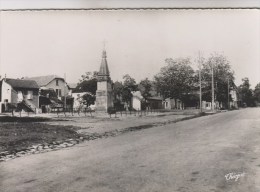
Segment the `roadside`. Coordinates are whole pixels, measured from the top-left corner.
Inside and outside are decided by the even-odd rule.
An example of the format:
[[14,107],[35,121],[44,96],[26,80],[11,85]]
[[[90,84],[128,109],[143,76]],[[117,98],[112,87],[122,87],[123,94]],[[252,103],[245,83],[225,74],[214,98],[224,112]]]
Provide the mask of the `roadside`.
[[84,116],[58,117],[60,118],[54,117],[49,118],[43,117],[25,117],[21,118],[13,117],[16,122],[12,122],[12,118],[5,119],[5,122],[0,123],[0,161],[6,161],[21,156],[57,150],[68,147],[70,147],[81,142],[106,137],[114,136],[128,132],[174,123],[180,121],[198,117],[200,116],[197,110],[190,111],[176,111],[161,113],[157,113],[142,115],[143,116],[133,114],[129,116],[124,115],[110,118],[105,114],[99,114],[95,116]]

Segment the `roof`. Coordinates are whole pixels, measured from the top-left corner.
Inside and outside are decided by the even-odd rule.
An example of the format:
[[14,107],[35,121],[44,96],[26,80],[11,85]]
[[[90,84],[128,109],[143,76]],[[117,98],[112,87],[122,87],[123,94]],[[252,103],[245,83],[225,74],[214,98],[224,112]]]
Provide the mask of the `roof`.
[[5,81],[14,88],[22,88],[35,89],[39,89],[39,87],[37,83],[35,82],[37,81],[32,80],[16,79],[6,79]]
[[37,83],[40,87],[44,86],[48,84],[53,80],[57,78],[60,79],[64,79],[56,75],[48,75],[46,76],[40,76],[27,78],[25,79],[32,80],[33,80],[37,82]]
[[148,97],[147,100],[164,100],[160,97],[156,96],[152,97]]
[[109,72],[108,66],[106,58],[107,58],[105,49],[102,54],[102,59],[100,69],[98,75],[105,76],[109,76],[110,73]]

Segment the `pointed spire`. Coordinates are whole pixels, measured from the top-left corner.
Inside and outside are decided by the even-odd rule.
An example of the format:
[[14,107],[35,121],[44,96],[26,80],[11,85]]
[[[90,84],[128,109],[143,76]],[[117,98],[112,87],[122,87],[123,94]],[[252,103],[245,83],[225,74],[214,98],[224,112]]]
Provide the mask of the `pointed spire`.
[[102,55],[102,59],[100,69],[98,75],[100,78],[98,79],[103,80],[101,79],[105,80],[108,80],[110,75],[110,74],[108,66],[107,61],[106,57],[107,58],[106,52],[107,51],[103,50]]

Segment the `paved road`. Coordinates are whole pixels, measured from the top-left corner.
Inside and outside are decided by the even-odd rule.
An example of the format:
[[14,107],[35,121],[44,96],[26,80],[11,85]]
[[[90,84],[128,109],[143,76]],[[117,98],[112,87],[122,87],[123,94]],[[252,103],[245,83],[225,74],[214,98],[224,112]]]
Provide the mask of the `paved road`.
[[[87,142],[68,149],[41,154],[22,157],[0,164],[0,191],[13,192],[42,192],[46,191],[53,192],[130,192],[211,192],[229,191],[240,192],[260,192],[260,108],[256,108],[222,113],[167,125],[128,133],[114,137]],[[225,175],[232,172],[236,174],[245,173],[236,182],[235,179],[226,180]]]

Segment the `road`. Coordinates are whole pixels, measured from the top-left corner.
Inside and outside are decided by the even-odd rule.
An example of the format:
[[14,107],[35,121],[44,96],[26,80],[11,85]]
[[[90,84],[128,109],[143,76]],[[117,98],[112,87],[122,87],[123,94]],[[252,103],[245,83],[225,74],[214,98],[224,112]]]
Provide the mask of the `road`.
[[[117,136],[86,142],[71,148],[41,154],[26,156],[9,161],[0,163],[0,192],[26,192],[30,191],[37,192],[134,192],[217,192],[225,191],[244,192],[260,192],[260,108],[252,108],[206,116],[180,122],[127,133]],[[224,177],[229,173],[242,174],[237,180]]]

